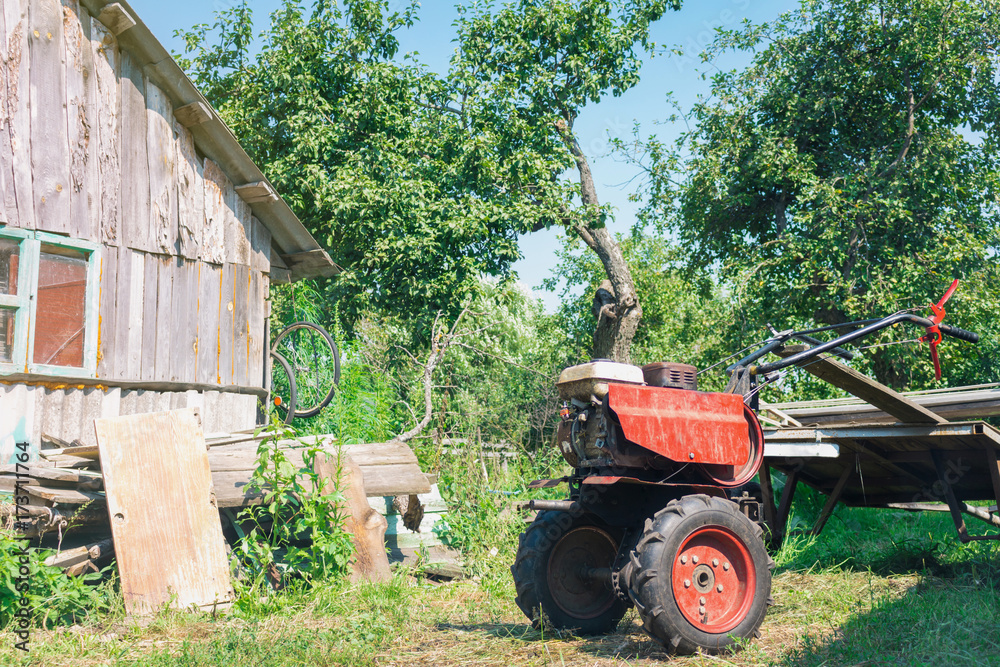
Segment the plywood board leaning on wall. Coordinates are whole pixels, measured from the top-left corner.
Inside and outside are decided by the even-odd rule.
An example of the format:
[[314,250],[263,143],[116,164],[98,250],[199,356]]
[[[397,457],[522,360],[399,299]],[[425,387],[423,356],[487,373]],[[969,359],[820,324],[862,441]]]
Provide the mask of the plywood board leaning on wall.
[[221,524],[212,486],[212,481],[199,411],[189,409],[95,420],[105,491],[126,609],[129,613],[142,614],[153,612],[167,604],[183,609],[193,606],[206,608],[231,602],[233,595]]

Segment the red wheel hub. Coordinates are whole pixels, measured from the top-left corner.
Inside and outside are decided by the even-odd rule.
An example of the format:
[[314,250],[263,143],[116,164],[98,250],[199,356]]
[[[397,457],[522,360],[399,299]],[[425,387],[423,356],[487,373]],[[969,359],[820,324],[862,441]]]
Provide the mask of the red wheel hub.
[[691,624],[706,632],[718,634],[730,631],[746,617],[752,605],[756,587],[756,574],[751,556],[742,540],[727,528],[720,526],[705,526],[694,531],[684,541],[674,557],[671,580],[674,598],[680,611]]

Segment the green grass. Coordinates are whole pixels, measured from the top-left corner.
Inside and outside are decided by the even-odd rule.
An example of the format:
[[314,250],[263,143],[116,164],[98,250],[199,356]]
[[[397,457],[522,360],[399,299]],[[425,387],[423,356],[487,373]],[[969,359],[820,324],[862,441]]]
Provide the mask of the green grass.
[[[28,656],[14,650],[12,634],[0,631],[0,665],[144,665],[169,666],[482,665],[718,665],[802,667],[845,665],[1000,665],[1000,544],[989,542],[959,545],[948,515],[839,508],[819,539],[790,538],[775,555],[774,601],[758,638],[735,656],[673,658],[643,633],[632,610],[614,634],[584,638],[534,631],[513,603],[514,593],[508,570],[524,518],[509,506],[527,496],[526,480],[558,471],[558,463],[541,459],[535,467],[519,462],[506,473],[465,460],[442,460],[441,482],[455,509],[450,518],[450,536],[465,548],[472,579],[441,585],[401,570],[388,585],[352,585],[324,581],[309,589],[293,589],[258,600],[244,600],[234,613],[216,616],[167,611],[148,619],[128,619],[111,600],[108,612],[94,613],[70,627],[34,631]],[[795,509],[793,523],[809,525],[817,505],[807,492]]]

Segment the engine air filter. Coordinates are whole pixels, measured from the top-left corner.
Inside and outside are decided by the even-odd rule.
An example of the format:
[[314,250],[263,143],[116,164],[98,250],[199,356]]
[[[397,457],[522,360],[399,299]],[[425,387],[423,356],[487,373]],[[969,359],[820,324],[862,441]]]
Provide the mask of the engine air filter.
[[658,362],[642,366],[642,372],[645,383],[649,386],[697,390],[697,367],[688,364],[665,362]]

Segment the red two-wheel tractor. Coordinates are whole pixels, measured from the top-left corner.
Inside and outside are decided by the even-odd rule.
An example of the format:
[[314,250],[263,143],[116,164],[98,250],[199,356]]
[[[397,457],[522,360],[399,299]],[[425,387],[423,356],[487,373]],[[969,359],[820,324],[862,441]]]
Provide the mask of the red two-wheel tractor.
[[[938,373],[936,347],[943,334],[976,343],[976,334],[943,324],[944,305],[958,281],[933,308],[930,320],[903,311],[886,317],[805,331],[775,333],[763,346],[729,367],[730,380],[725,392],[698,392],[693,365],[660,363],[641,367],[600,360],[565,369],[557,382],[564,405],[556,442],[574,471],[566,478],[533,482],[533,489],[569,483],[568,500],[532,500],[528,506],[540,512],[521,538],[513,572],[519,608],[535,623],[592,634],[613,630],[630,606],[634,605],[647,633],[677,653],[718,652],[738,647],[741,641],[756,636],[769,606],[773,562],[764,548],[759,487],[752,482],[763,461],[764,436],[756,416],[758,377],[770,382],[782,368],[806,364],[823,353],[851,356],[842,346],[900,322],[925,327]],[[758,365],[757,361],[792,338],[813,345],[778,362]],[[849,332],[825,343],[810,334],[842,328]]]

